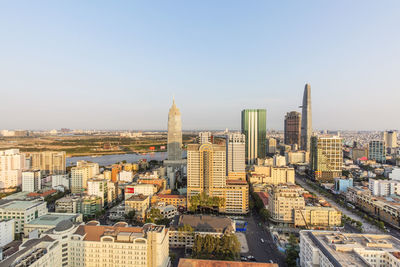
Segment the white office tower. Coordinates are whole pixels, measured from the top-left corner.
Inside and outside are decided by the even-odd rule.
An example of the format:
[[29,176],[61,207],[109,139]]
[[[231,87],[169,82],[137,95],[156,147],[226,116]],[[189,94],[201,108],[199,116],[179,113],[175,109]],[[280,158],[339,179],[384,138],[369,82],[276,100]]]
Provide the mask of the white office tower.
[[200,132],[199,135],[199,144],[213,143],[212,142],[212,136],[211,132]]
[[59,189],[59,187],[64,187],[65,189],[69,189],[70,187],[70,179],[68,175],[69,174],[64,174],[60,175],[53,175],[51,176],[52,186],[53,189]]
[[0,151],[0,188],[7,188],[16,187],[21,185],[22,171],[25,167],[25,159],[24,155],[20,153],[19,149],[12,149]]
[[231,133],[226,136],[226,140],[227,170],[227,174],[230,172],[245,172],[245,144],[246,138],[244,134],[238,133]]
[[39,170],[33,170],[31,171],[23,171],[22,174],[22,191],[29,192],[35,192],[41,190],[41,171]]

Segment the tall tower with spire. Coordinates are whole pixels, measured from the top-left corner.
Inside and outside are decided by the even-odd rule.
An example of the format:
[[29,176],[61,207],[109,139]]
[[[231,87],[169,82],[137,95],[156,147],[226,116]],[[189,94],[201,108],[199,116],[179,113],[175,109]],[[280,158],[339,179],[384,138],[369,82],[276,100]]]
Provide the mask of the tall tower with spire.
[[181,114],[175,103],[175,99],[173,97],[173,102],[168,115],[168,135],[167,148],[168,154],[167,159],[170,161],[177,161],[182,160],[182,129]]
[[303,98],[302,108],[301,129],[301,149],[310,152],[311,143],[312,129],[312,119],[311,98],[311,88],[310,84],[307,83],[305,86]]

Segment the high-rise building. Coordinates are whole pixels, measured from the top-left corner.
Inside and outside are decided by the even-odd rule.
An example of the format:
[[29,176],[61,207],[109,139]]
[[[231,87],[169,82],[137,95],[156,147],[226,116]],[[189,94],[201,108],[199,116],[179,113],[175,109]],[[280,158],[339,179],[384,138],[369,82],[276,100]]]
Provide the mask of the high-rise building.
[[168,135],[167,148],[168,154],[167,159],[171,161],[178,161],[182,159],[182,129],[181,114],[179,110],[175,105],[175,101],[173,98],[173,104],[169,111],[168,118]]
[[284,143],[287,145],[292,145],[296,144],[296,145],[300,146],[301,126],[301,115],[299,112],[293,111],[292,112],[288,112],[285,117],[284,128]]
[[313,136],[311,139],[311,154],[310,167],[313,172],[315,180],[322,181],[333,181],[334,178],[341,177],[342,173],[343,159],[342,138],[335,136]]
[[308,83],[307,85],[306,83],[304,91],[302,108],[301,123],[301,141],[300,139],[301,145],[301,149],[310,152],[310,144],[312,133],[312,119],[311,98],[311,87]]
[[372,160],[374,160],[381,163],[385,163],[386,161],[386,146],[384,141],[380,140],[373,140],[369,142],[368,151],[368,158]]
[[199,139],[199,144],[212,143],[213,143],[212,133],[210,132],[200,132],[198,137]]
[[22,174],[22,191],[29,192],[35,192],[41,190],[41,177],[42,179],[41,171],[39,170],[33,170],[31,171],[23,171]]
[[395,131],[386,131],[388,132],[384,132],[384,139],[387,148],[396,148],[397,146],[397,132]]
[[242,132],[246,137],[246,159],[248,164],[254,164],[257,158],[265,158],[266,154],[266,109],[246,109],[242,110],[241,127]]
[[19,149],[11,149],[7,150],[0,151],[0,189],[5,188],[16,187],[21,185],[22,175],[22,171],[25,167],[25,156],[20,153]]
[[202,193],[212,197],[219,197],[225,200],[223,207],[219,207],[219,212],[230,213],[248,213],[248,185],[245,179],[245,175],[237,175],[233,172],[228,174],[233,174],[232,178],[226,176],[226,149],[225,145],[220,145],[208,143],[203,145],[197,144],[189,144],[187,150],[188,157],[187,162],[187,187],[188,207],[190,207],[190,201],[191,197]]
[[82,161],[78,161],[77,166],[78,167],[73,167],[71,170],[71,193],[83,193],[87,188],[87,180],[91,178],[92,178],[99,173],[99,166],[97,163],[93,163]]
[[37,169],[41,170],[45,174],[52,174],[56,175],[61,174],[66,174],[66,151],[44,151],[42,152],[28,152],[24,153],[26,157],[30,163],[30,169]]
[[109,193],[107,186],[109,181],[107,179],[103,179],[93,178],[92,179],[88,179],[87,184],[88,182],[88,188],[87,195],[94,195],[100,197],[102,201],[102,205],[105,206],[108,202],[108,191]]
[[226,158],[227,164],[227,176],[229,172],[245,172],[245,139],[246,141],[245,135],[238,133],[231,133],[226,136],[226,150],[227,160]]

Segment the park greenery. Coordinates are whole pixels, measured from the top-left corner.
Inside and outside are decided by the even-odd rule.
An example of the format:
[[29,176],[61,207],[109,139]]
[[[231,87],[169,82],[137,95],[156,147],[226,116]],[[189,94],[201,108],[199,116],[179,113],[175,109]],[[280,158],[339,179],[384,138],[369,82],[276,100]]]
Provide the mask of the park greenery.
[[286,250],[285,252],[286,256],[286,262],[289,267],[296,266],[297,266],[296,262],[298,257],[299,257],[299,250],[298,241],[296,237],[292,234],[290,234]]
[[191,197],[189,201],[190,202],[190,206],[189,211],[194,212],[200,208],[212,208],[216,207],[220,209],[221,208],[225,205],[225,200],[224,198],[216,197],[212,197],[203,192],[203,193],[196,195]]
[[263,202],[259,196],[259,195],[254,192],[252,192],[252,197],[254,201],[254,207],[257,211],[260,216],[265,222],[269,220],[270,218],[270,214],[269,210],[266,209]]
[[171,221],[170,219],[166,218],[164,218],[159,209],[153,208],[151,208],[149,212],[145,221],[147,223],[154,223],[158,225],[164,225],[168,227]]
[[194,242],[192,253],[192,257],[198,259],[228,260],[233,261],[238,259],[240,255],[240,244],[236,236],[232,234],[226,234],[221,237],[212,235],[196,235]]

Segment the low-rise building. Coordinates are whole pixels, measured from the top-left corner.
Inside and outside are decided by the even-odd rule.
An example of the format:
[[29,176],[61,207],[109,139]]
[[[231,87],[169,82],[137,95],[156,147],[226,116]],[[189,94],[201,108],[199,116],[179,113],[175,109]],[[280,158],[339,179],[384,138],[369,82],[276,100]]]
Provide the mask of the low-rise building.
[[167,205],[172,205],[178,208],[181,207],[187,208],[187,197],[183,195],[177,195],[161,194],[157,194],[152,197],[152,203],[164,203]]
[[100,197],[92,195],[93,196],[67,196],[57,200],[55,204],[55,211],[58,213],[81,213],[85,216],[90,216],[94,215],[102,210],[102,200]]
[[171,247],[176,247],[189,248],[193,247],[194,239],[196,235],[210,235],[221,236],[225,234],[233,234],[235,231],[235,224],[233,220],[227,217],[220,217],[208,215],[181,215],[175,217],[171,223],[169,233],[169,242]]
[[99,266],[110,266],[129,267],[133,266],[142,267],[168,267],[170,262],[169,257],[169,246],[168,231],[165,227],[152,224],[147,224],[142,227],[130,227],[124,222],[117,223],[113,226],[103,226],[94,220],[84,225],[75,225],[71,221],[65,220],[58,223],[56,227],[41,234],[40,238],[30,239],[21,245],[19,251],[14,254],[0,263],[0,267],[11,266],[20,266],[43,267],[50,266],[54,267],[71,266],[86,266],[90,267]]
[[133,195],[142,194],[146,196],[151,196],[157,192],[157,186],[153,184],[138,184],[134,183],[136,184],[130,184],[125,186],[125,200],[129,198]]
[[69,189],[70,187],[70,179],[68,174],[63,174],[59,175],[52,175],[51,178],[52,188],[57,188],[61,186],[62,186],[66,189]]
[[254,166],[249,175],[249,182],[252,184],[267,184],[274,185],[290,183],[295,184],[295,172],[294,168],[288,167],[284,167],[262,166]]
[[400,266],[400,240],[390,235],[368,234],[347,233],[327,231],[300,231],[300,253],[299,255],[301,267],[321,267],[344,266],[373,266],[377,267],[384,266]]
[[392,180],[378,180],[369,178],[369,188],[373,196],[387,196],[397,194],[395,195],[400,195],[400,181]]
[[23,233],[25,225],[35,219],[48,213],[46,202],[37,200],[30,201],[8,200],[0,200],[0,219],[14,219],[15,225],[15,234]]
[[171,205],[159,205],[155,207],[154,208],[159,210],[161,214],[164,218],[171,219],[175,217],[178,213],[177,208],[175,206]]
[[347,192],[347,190],[349,187],[353,187],[353,179],[351,178],[336,178],[334,179],[335,183],[335,191],[338,192]]
[[135,216],[138,220],[143,221],[146,219],[146,212],[148,209],[150,205],[150,198],[151,197],[140,194],[141,195],[133,195],[125,201],[125,213],[127,214],[131,211],[135,211]]
[[83,217],[82,214],[70,213],[49,213],[47,214],[42,216],[27,223],[24,228],[24,234],[26,238],[31,232],[37,230],[38,235],[56,227],[56,225],[62,221],[68,220],[74,223],[79,223],[83,221]]

